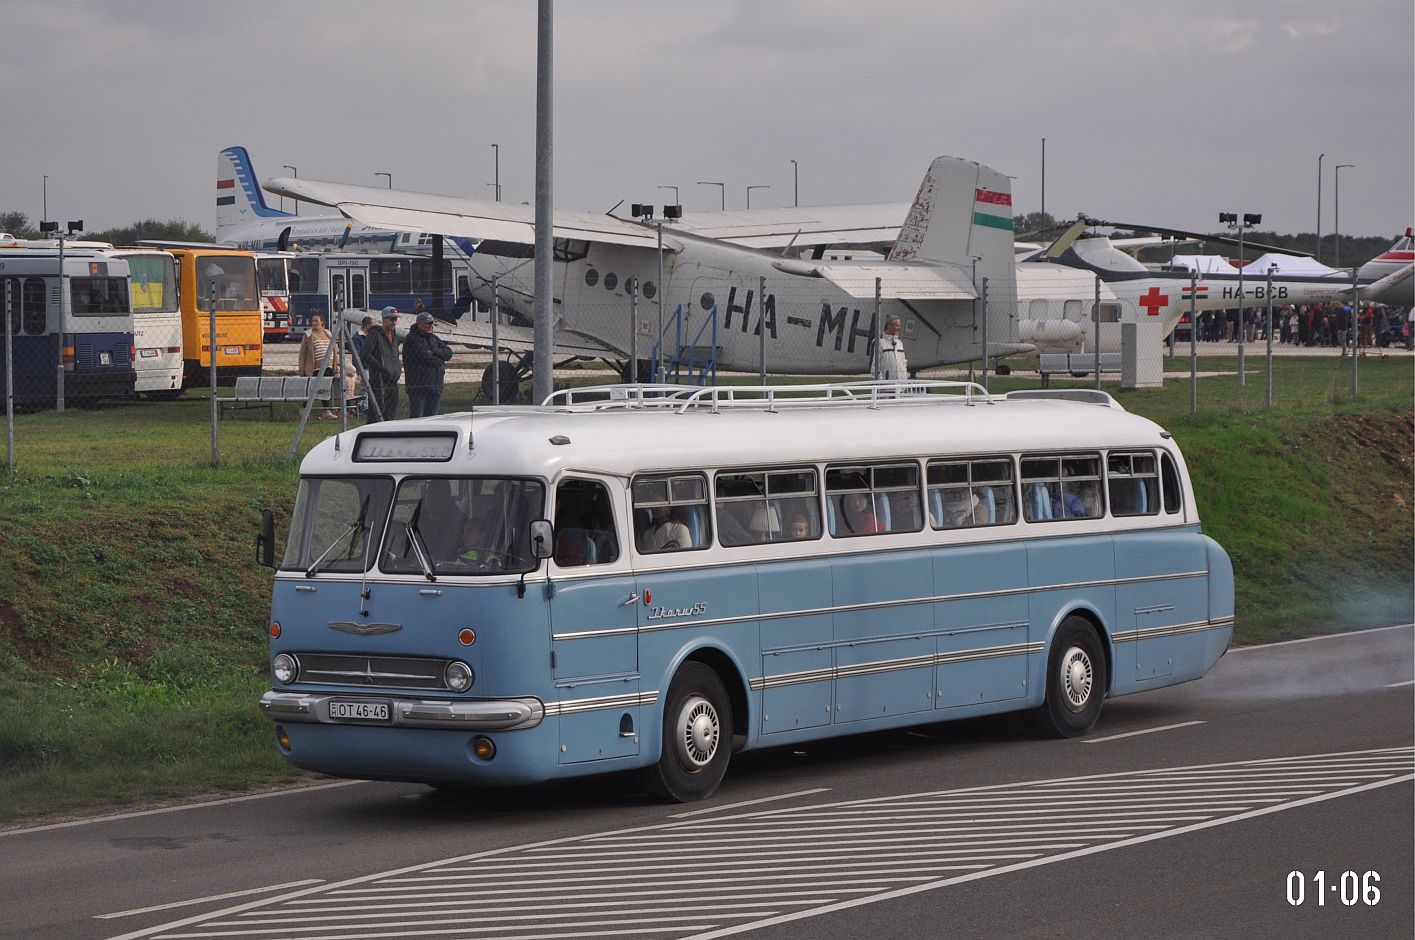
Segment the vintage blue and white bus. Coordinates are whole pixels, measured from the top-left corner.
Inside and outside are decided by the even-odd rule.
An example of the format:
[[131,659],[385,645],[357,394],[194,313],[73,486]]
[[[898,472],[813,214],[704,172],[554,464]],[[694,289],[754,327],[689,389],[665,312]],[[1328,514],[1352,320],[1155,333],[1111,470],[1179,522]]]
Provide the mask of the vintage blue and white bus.
[[[298,766],[340,776],[453,784],[510,784],[638,768],[649,791],[671,800],[698,800],[715,790],[734,751],[1009,711],[1026,711],[1047,734],[1081,736],[1096,724],[1104,699],[1201,678],[1229,648],[1233,623],[1233,576],[1227,553],[1203,533],[1184,461],[1170,434],[1098,391],[1039,391],[990,396],[977,384],[916,382],[655,391],[636,385],[556,396],[545,404],[371,425],[325,440],[306,456],[286,547],[275,578],[270,633],[272,688],[262,699],[281,754]],[[273,564],[274,527],[269,514],[260,541]]]
[[470,265],[463,259],[446,258],[442,261],[440,278],[436,276],[433,258],[418,255],[333,252],[329,253],[300,253],[288,259],[289,295],[289,330],[291,335],[301,335],[308,327],[310,315],[316,313],[326,317],[343,310],[377,310],[391,305],[406,313],[419,299],[431,311],[438,293],[443,296],[444,308],[450,315],[460,302],[463,309],[471,300]]
[[[25,407],[47,406],[57,402],[61,372],[65,402],[131,397],[134,389],[133,332],[127,261],[109,255],[105,243],[66,244],[62,257],[56,242],[36,241],[0,248],[0,303],[9,319],[13,345],[13,387],[16,404]],[[0,349],[0,378],[5,370],[4,355]]]
[[182,329],[178,292],[179,279],[176,258],[169,252],[154,248],[123,248],[114,250],[113,255],[127,262],[129,269],[134,351],[135,391],[149,399],[174,399],[181,394],[183,380]]

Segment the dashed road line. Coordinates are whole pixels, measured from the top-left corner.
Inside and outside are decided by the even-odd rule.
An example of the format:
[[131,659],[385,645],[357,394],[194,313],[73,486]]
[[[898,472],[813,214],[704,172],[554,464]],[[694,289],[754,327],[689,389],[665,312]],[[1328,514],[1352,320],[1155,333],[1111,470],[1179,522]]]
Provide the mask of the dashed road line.
[[762,808],[492,850],[299,890],[128,934],[114,940],[210,940],[221,937],[335,940],[435,937],[547,940],[628,935],[707,940],[1192,832],[1415,780],[1415,747],[1395,748],[1144,770],[869,798],[824,805]]
[[1089,744],[1099,743],[1159,732],[1204,724],[1207,722],[1200,720],[1194,720],[1185,722],[1099,737],[1082,739],[1082,743]]

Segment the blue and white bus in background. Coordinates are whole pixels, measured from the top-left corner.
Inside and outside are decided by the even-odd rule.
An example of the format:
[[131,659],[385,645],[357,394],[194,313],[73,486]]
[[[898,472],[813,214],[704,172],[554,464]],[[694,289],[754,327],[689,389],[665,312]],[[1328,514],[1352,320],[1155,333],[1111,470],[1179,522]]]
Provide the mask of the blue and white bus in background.
[[438,292],[442,295],[445,314],[450,317],[456,310],[465,310],[471,301],[471,269],[466,259],[443,258],[439,278],[432,258],[418,255],[331,252],[327,253],[298,253],[289,259],[289,328],[291,335],[299,336],[308,329],[309,317],[313,312],[325,316],[348,309],[365,309],[376,311],[388,305],[407,313],[419,299],[431,312]]
[[[989,395],[977,384],[914,382],[709,389],[631,386],[557,394],[544,404],[370,425],[324,441],[306,455],[284,555],[275,577],[270,634],[272,689],[261,698],[281,755],[297,766],[343,777],[422,781],[435,785],[512,784],[638,768],[649,791],[669,800],[699,800],[715,790],[734,751],[1003,712],[1024,711],[1048,735],[1079,736],[1095,726],[1105,699],[1201,678],[1229,648],[1233,625],[1234,578],[1226,552],[1203,532],[1184,460],[1169,433],[1097,391],[1063,390]],[[268,512],[259,545],[274,565],[274,522]]]
[[170,252],[152,248],[124,248],[113,250],[112,255],[126,262],[129,268],[134,351],[135,391],[148,398],[165,400],[178,398],[182,391],[183,372],[181,311],[179,306],[177,261]]
[[[134,391],[133,324],[127,262],[111,255],[106,243],[66,243],[62,257],[56,242],[33,241],[0,248],[0,304],[9,320],[13,346],[13,387],[16,404],[25,407],[51,406],[57,401],[61,372],[65,402],[91,402],[103,399],[131,397]],[[6,369],[0,349],[0,382]]]

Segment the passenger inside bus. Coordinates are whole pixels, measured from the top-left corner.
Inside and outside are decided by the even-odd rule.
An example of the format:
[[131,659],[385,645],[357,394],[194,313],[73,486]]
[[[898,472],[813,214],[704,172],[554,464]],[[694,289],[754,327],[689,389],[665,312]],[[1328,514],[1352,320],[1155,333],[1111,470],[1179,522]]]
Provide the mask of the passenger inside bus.
[[841,499],[841,517],[844,533],[849,535],[872,534],[884,531],[873,510],[869,496],[863,493],[848,493]]

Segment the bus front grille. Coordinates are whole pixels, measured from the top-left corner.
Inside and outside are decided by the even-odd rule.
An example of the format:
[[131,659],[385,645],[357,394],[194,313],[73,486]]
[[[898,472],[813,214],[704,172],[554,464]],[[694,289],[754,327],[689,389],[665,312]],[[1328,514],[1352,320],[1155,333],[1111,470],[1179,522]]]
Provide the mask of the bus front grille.
[[444,671],[450,660],[408,657],[373,656],[315,653],[299,653],[297,658],[300,665],[298,681],[305,684],[417,689],[445,690]]

